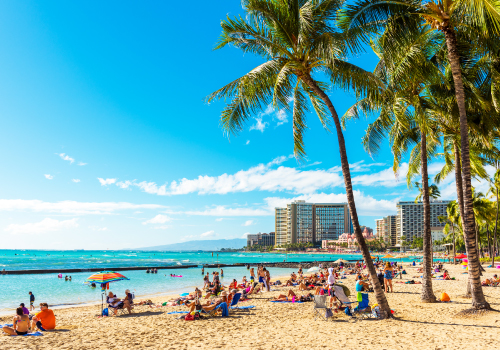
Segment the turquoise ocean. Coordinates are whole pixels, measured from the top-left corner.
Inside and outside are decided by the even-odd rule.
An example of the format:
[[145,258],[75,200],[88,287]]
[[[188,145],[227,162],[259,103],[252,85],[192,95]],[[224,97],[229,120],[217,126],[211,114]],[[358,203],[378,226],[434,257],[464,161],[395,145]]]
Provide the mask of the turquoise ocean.
[[[0,250],[0,270],[37,270],[80,269],[101,268],[105,271],[120,267],[144,267],[144,270],[118,271],[130,279],[112,283],[109,290],[122,297],[126,289],[130,289],[138,297],[174,294],[193,290],[197,286],[202,286],[201,264],[222,264],[274,262],[327,261],[334,261],[340,258],[353,261],[362,259],[361,255],[311,254],[267,254],[251,252],[222,253],[196,252],[123,251],[64,251],[18,250]],[[0,275],[0,314],[10,314],[22,302],[29,304],[29,291],[32,291],[36,298],[35,306],[44,301],[54,308],[101,302],[101,288],[93,288],[83,283],[93,272],[64,273],[71,276],[73,281],[66,281],[57,277],[58,272],[49,274]],[[235,278],[240,282],[244,275],[249,279],[249,271],[244,267],[223,267],[224,272],[223,283],[227,285]],[[271,277],[288,275],[297,269],[279,268],[270,268]],[[145,269],[151,266],[175,266],[179,268],[159,270],[157,274],[146,274]],[[198,268],[182,268],[183,265],[198,265]],[[170,274],[182,275],[184,277],[170,277]],[[212,272],[213,268],[206,268],[204,272]]]

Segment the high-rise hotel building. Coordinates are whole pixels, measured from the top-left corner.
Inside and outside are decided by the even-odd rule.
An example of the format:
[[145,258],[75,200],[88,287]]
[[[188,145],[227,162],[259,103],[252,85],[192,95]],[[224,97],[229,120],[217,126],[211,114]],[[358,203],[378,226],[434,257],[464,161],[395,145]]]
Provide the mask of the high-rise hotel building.
[[[397,203],[397,208],[396,227],[399,237],[405,236],[406,241],[411,242],[414,238],[423,236],[423,203],[421,202],[416,203],[413,201],[403,201]],[[446,200],[435,200],[430,202],[430,226],[435,230],[444,227],[446,223],[441,223],[438,218],[440,216],[446,216],[446,208],[450,201]]]
[[286,208],[275,208],[275,245],[278,246],[294,243],[306,243],[310,242],[315,243],[324,240],[337,240],[340,235],[344,233],[353,233],[353,227],[347,203],[307,203],[304,201],[299,200],[288,204]]

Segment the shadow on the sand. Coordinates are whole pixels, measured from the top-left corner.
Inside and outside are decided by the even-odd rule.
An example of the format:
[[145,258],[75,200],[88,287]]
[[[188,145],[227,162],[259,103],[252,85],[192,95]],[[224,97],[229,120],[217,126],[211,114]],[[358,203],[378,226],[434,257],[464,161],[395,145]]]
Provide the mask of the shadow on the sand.
[[72,330],[68,329],[54,329],[52,330],[47,330],[44,332],[51,333],[67,332],[69,332]]
[[[485,325],[469,324],[454,323],[452,322],[448,323],[444,322],[438,322],[422,321],[408,320],[396,317],[393,318],[398,321],[405,322],[423,324],[437,325],[454,326],[472,327],[479,328],[487,328],[500,329],[500,326]],[[493,310],[490,311],[494,311],[498,312],[499,311]]]
[[124,318],[139,317],[146,316],[159,315],[164,313],[165,312],[157,311],[144,311],[144,312],[128,314],[118,315],[120,316],[113,316],[119,318]]

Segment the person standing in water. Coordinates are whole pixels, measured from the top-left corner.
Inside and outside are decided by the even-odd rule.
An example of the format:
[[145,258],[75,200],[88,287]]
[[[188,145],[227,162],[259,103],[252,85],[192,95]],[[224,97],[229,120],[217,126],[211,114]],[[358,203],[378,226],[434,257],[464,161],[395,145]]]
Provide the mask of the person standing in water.
[[254,268],[251,268],[250,271],[250,281],[253,282],[254,282],[255,278],[255,275]]
[[205,275],[204,271],[204,267],[202,267],[202,270],[201,274],[204,275]]
[[224,277],[223,271],[221,268],[220,273],[221,278]]
[[29,293],[30,297],[30,307],[29,311],[31,311],[35,310],[34,304],[35,300],[35,298],[34,294],[30,291]]

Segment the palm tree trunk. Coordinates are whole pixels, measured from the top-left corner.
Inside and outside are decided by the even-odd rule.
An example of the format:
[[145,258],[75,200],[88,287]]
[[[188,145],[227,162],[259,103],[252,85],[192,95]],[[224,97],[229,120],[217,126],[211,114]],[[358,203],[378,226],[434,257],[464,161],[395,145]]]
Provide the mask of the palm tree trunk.
[[339,118],[333,105],[330,99],[316,83],[309,74],[298,75],[322,100],[326,105],[332,115],[332,118],[335,124],[337,135],[343,175],[345,184],[347,199],[355,236],[359,245],[362,255],[366,263],[372,285],[374,289],[375,297],[380,308],[381,312],[383,318],[392,318],[392,314],[386,297],[378,279],[376,271],[360,227],[357,214],[352,185],[345,143]]
[[460,220],[462,220],[462,227],[464,227],[464,223],[463,220],[464,216],[463,199],[463,189],[462,176],[461,167],[460,152],[458,142],[454,140],[454,145],[455,167],[455,175],[457,194],[457,200],[459,208],[460,216]]
[[498,187],[495,183],[496,191],[496,216],[494,233],[493,238],[493,246],[492,263],[492,267],[494,267],[495,257],[497,249],[496,250],[497,245],[496,240],[497,242],[497,230],[499,211],[499,197],[498,199],[499,193]]
[[489,226],[487,226],[487,246],[489,258],[491,259],[491,252],[492,254],[491,249],[491,242],[490,235]]
[[455,234],[454,225],[452,222],[452,227],[453,243],[453,264],[456,265],[456,257],[455,259],[456,253],[456,243]]
[[422,187],[423,213],[424,234],[423,235],[423,270],[422,285],[421,298],[422,302],[431,303],[436,301],[436,298],[433,292],[432,285],[432,274],[431,270],[432,266],[432,253],[431,248],[432,242],[430,222],[430,205],[428,181],[426,135],[426,134],[421,127],[421,165]]
[[448,57],[450,64],[453,77],[457,104],[459,109],[460,121],[461,150],[463,190],[464,226],[465,244],[469,262],[468,265],[471,284],[472,306],[477,309],[491,309],[490,305],[486,300],[481,286],[479,265],[480,265],[479,259],[474,238],[474,216],[472,204],[472,190],[470,168],[470,155],[469,148],[468,127],[465,103],[465,96],[456,37],[453,27],[446,23],[442,28],[445,35],[446,43],[448,51]]

